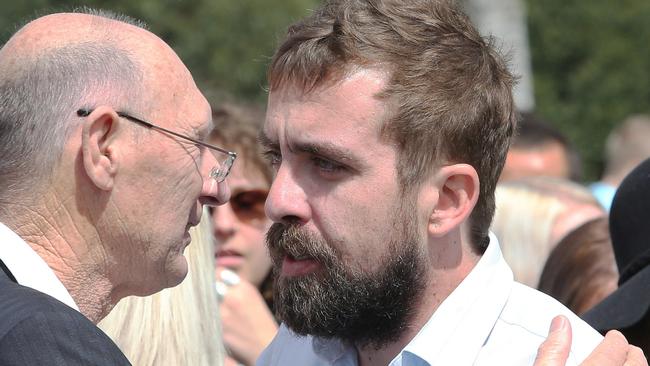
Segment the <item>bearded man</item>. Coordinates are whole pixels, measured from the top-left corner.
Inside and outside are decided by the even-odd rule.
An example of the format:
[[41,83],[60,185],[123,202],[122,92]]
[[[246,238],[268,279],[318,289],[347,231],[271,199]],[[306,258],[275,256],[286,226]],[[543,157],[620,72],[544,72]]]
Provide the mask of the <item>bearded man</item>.
[[567,364],[581,363],[602,338],[595,331],[555,300],[513,281],[512,272],[502,257],[496,238],[487,231],[494,212],[494,189],[505,160],[516,119],[511,90],[514,81],[501,57],[451,2],[428,0],[334,0],[291,28],[273,58],[269,72],[270,90],[266,120],[261,136],[267,158],[277,171],[266,202],[266,213],[274,222],[267,239],[276,274],[275,302],[283,327],[257,363],[263,365],[531,365],[555,314],[565,314],[573,328],[574,340]]

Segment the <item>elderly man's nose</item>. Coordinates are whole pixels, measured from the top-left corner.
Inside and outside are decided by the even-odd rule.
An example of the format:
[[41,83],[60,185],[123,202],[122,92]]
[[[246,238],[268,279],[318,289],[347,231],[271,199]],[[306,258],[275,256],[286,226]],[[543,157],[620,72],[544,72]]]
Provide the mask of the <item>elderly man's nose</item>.
[[218,182],[212,178],[204,179],[203,184],[201,195],[200,202],[205,205],[211,205],[213,206],[222,205],[227,202],[230,198],[231,193],[227,177],[224,181]]

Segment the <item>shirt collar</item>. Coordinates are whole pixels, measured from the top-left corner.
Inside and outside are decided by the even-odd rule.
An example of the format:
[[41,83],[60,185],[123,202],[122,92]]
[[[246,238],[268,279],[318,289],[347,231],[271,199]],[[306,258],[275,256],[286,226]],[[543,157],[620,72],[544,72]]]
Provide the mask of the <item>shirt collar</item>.
[[41,257],[20,237],[5,225],[0,222],[0,257],[16,279],[19,284],[33,289],[53,297],[79,312],[79,309],[72,297],[53,271]]
[[[408,360],[408,364],[424,363],[430,365],[472,365],[482,347],[485,343],[505,306],[513,284],[513,273],[503,258],[497,238],[490,232],[488,247],[474,268],[452,293],[440,305],[436,311],[413,339],[391,363]],[[356,364],[356,351],[353,346],[337,339],[327,339],[314,337],[312,343],[314,353],[327,360],[329,365],[349,359],[355,361],[349,364]]]
[[312,347],[315,354],[327,360],[328,364],[333,365],[339,362],[345,364],[344,360],[349,358],[354,360],[353,364],[356,364],[357,355],[356,350],[350,343],[334,338],[328,338],[314,337],[312,343]]
[[503,258],[498,241],[494,235],[490,233],[490,242],[485,252],[474,268],[452,293],[441,304],[417,335],[405,348],[403,352],[411,354],[418,357],[432,365],[438,364],[443,365],[452,364],[460,366],[465,365],[472,365],[481,348],[487,340],[496,322],[507,302],[513,283],[513,273]]

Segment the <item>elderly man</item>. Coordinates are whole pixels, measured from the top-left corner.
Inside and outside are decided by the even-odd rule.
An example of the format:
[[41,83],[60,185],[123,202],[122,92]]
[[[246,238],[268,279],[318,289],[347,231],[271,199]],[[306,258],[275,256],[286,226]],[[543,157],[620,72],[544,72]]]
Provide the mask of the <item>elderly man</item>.
[[584,360],[602,338],[595,331],[555,300],[513,281],[512,271],[504,261],[496,238],[487,232],[494,210],[494,191],[516,122],[511,91],[513,80],[501,58],[451,2],[438,0],[333,0],[293,27],[273,58],[269,72],[270,90],[267,115],[261,138],[276,173],[266,204],[266,213],[274,222],[267,239],[276,274],[275,305],[284,326],[259,359],[258,365],[531,365],[555,314],[565,314],[573,328],[574,340],[567,363],[573,365]]
[[188,229],[198,223],[203,204],[222,204],[230,197],[227,185],[223,182],[236,155],[200,141],[211,129],[211,108],[178,56],[160,39],[139,26],[106,14],[74,14],[52,14],[31,22],[15,34],[0,51],[0,236],[2,243],[0,250],[0,365],[128,364],[121,352],[95,325],[121,298],[131,295],[148,295],[181,282],[188,271],[183,251],[190,241]]

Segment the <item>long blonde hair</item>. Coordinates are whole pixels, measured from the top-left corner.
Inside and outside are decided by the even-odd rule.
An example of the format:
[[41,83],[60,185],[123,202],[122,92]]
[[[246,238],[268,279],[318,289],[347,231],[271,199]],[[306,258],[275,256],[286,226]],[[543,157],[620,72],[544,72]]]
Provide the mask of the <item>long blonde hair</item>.
[[499,183],[496,189],[496,209],[491,229],[498,238],[504,257],[512,269],[516,280],[534,288],[537,286],[542,269],[549,254],[566,233],[585,222],[595,218],[594,215],[604,216],[605,212],[588,190],[579,184],[565,180],[548,177],[528,177],[518,180]]
[[147,297],[129,297],[121,300],[106,318],[99,323],[99,327],[112,338],[134,366],[165,365],[223,365],[224,350],[220,332],[218,305],[214,287],[215,283],[213,245],[209,220],[204,218],[199,225],[190,231],[192,241],[186,252],[190,272],[181,284]]

